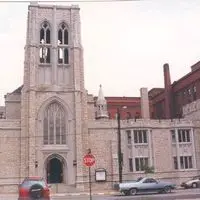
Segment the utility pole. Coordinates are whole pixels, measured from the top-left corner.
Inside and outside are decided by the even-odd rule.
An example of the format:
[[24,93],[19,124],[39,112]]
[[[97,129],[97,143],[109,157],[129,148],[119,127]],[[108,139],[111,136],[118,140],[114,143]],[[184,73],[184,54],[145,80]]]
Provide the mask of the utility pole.
[[118,107],[117,111],[117,115],[118,129],[118,161],[119,177],[119,183],[122,183],[122,158],[121,143],[121,123],[120,125],[121,118],[120,114],[120,110]]

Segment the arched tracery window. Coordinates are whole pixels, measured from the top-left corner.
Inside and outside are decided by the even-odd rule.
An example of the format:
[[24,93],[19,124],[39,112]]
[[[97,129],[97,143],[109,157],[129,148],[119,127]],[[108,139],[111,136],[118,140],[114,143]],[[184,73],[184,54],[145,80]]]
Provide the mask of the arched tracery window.
[[63,23],[59,26],[58,33],[58,63],[61,64],[69,64],[69,51],[68,47],[69,43],[69,36],[67,27],[65,23]]
[[40,63],[50,63],[50,42],[51,44],[50,39],[51,41],[50,32],[50,27],[48,22],[43,22],[40,29]]
[[64,110],[62,106],[59,104],[55,102],[53,103],[51,103],[46,109],[44,113],[43,124],[43,134],[44,144],[66,144],[66,115]]

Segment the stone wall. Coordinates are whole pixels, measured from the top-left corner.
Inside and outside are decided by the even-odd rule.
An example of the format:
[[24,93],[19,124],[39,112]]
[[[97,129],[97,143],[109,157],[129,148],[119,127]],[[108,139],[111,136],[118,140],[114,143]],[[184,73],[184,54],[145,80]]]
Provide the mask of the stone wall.
[[19,120],[14,120],[0,119],[0,164],[1,168],[0,173],[0,192],[16,192],[17,190],[18,185],[20,182],[20,170],[19,172],[20,166],[20,144],[22,139],[20,139],[20,131],[21,129]]
[[[121,125],[122,151],[124,155],[123,164],[123,180],[128,180],[135,179],[141,176],[147,176],[143,173],[134,171],[133,173],[128,170],[128,164],[127,141],[126,130],[130,130],[145,129],[149,130],[151,140],[150,145],[152,149],[152,163],[155,168],[155,173],[148,175],[160,179],[173,181],[179,184],[184,180],[194,176],[198,174],[198,168],[183,170],[175,170],[173,167],[173,156],[172,147],[171,134],[170,130],[178,128],[187,128],[191,129],[195,126],[191,121],[183,119],[177,120],[176,119],[170,120],[147,120],[140,119],[136,120],[128,120],[121,121]],[[118,181],[118,166],[117,143],[117,124],[116,120],[108,120],[90,120],[88,126],[89,130],[90,146],[92,153],[96,159],[96,164],[92,167],[93,183],[93,188],[101,190],[105,189],[112,188],[114,183]],[[95,168],[105,168],[107,172],[107,182],[103,183],[99,183],[95,182]],[[195,142],[195,151],[198,155],[196,158],[200,159],[199,158],[199,148],[199,143]],[[85,181],[89,180],[87,172],[85,175]],[[199,137],[197,132],[195,132],[195,137]]]

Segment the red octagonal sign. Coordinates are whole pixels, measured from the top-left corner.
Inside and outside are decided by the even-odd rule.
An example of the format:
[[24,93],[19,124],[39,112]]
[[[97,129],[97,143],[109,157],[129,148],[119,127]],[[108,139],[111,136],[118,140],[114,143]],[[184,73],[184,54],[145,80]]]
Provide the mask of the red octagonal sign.
[[95,163],[95,158],[92,154],[88,154],[84,156],[83,160],[85,165],[89,167],[93,166]]

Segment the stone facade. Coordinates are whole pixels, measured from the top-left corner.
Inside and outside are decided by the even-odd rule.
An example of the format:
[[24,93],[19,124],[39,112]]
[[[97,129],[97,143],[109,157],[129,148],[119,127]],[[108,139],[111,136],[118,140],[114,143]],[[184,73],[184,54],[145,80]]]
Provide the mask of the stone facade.
[[[112,189],[114,183],[118,181],[118,142],[117,137],[118,125],[116,120],[108,119],[106,101],[101,90],[97,105],[94,97],[88,94],[84,86],[83,49],[81,43],[79,7],[75,6],[66,7],[62,6],[52,6],[33,4],[28,7],[27,36],[25,51],[24,74],[23,86],[5,96],[5,107],[0,107],[1,116],[0,123],[0,163],[2,169],[0,173],[0,192],[16,192],[18,184],[27,176],[44,176],[52,186],[53,192],[63,192],[75,190],[88,190],[88,168],[83,165],[83,157],[90,149],[96,160],[95,166],[91,166],[93,187],[94,190]],[[144,164],[155,168],[155,173],[150,176],[173,181],[178,184],[182,181],[199,173],[200,147],[200,125],[198,121],[199,111],[194,115],[185,112],[185,119],[159,120],[149,120],[149,109],[147,95],[147,89],[143,88],[140,92],[143,96],[142,107],[144,119],[137,119],[121,120],[121,132],[123,159],[123,180],[135,179],[139,176],[144,176]],[[106,181],[96,182],[94,172],[98,169],[106,169]],[[66,40],[65,33],[67,29],[67,43],[59,44]],[[95,114],[98,108],[103,109],[98,111],[98,120]],[[52,34],[48,37],[48,28]],[[41,37],[44,41],[47,43],[41,43]]]

